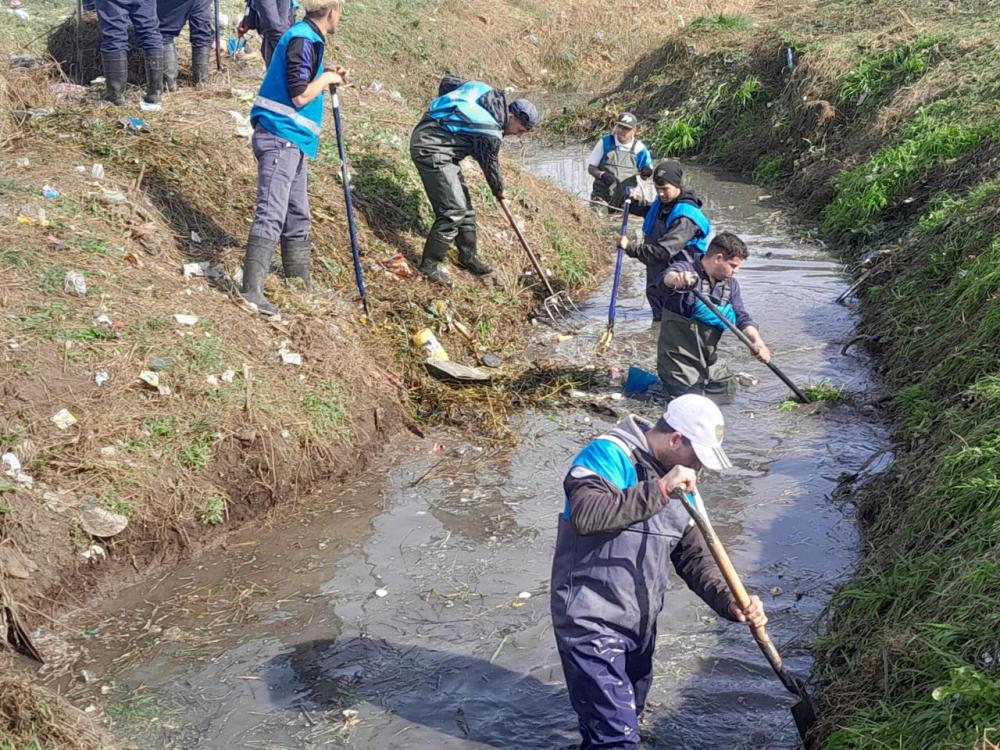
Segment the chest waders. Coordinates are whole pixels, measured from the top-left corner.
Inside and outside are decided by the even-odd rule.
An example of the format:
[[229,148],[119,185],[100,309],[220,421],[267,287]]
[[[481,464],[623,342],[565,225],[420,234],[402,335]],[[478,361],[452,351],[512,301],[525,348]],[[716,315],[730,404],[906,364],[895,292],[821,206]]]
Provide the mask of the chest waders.
[[[724,328],[706,324],[694,318],[689,318],[664,308],[657,348],[657,371],[664,388],[672,398],[689,393],[703,393],[710,380],[710,370],[717,360],[717,350]],[[720,297],[711,296],[708,282],[703,277],[699,282],[703,292],[722,308],[730,303],[731,286],[727,281]]]
[[613,148],[607,153],[600,167],[614,176],[618,183],[612,188],[607,186],[598,180],[594,180],[591,199],[606,202],[610,205],[620,208],[624,202],[625,188],[636,188],[638,172],[636,150],[637,140],[633,139],[631,147],[627,149]]

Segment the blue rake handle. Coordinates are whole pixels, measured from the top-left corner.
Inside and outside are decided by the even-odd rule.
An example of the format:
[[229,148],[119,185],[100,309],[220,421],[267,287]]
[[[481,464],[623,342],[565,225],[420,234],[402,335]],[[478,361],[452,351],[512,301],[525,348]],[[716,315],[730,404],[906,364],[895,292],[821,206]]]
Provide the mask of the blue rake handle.
[[[619,243],[616,260],[616,264],[609,305],[608,322],[608,330],[613,331],[616,315],[617,300],[621,277],[624,252]],[[627,235],[627,230],[631,197],[627,197],[623,207],[623,214],[620,234],[619,237]],[[627,196],[631,195],[627,192]]]
[[369,317],[369,310],[366,290],[361,263],[360,252],[355,223],[353,206],[351,181],[343,133],[338,93],[336,85],[331,85],[330,89],[337,142],[344,188],[346,208],[356,284],[359,291],[365,315]]

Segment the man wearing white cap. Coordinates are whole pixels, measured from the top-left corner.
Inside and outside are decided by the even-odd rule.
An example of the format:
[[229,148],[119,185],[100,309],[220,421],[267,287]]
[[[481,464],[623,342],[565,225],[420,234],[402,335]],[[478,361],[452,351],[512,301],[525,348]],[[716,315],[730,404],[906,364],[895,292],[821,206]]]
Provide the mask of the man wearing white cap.
[[653,171],[652,157],[646,146],[637,138],[638,120],[634,114],[627,112],[619,116],[613,132],[601,138],[594,147],[587,161],[588,172],[594,179],[591,196],[593,202],[619,208],[624,204],[626,190],[638,187],[638,176],[648,180]]
[[633,750],[640,742],[638,723],[651,682],[657,622],[668,584],[668,567],[672,565],[684,582],[719,615],[733,621],[762,625],[767,622],[760,599],[754,595],[750,607],[742,611],[735,603],[703,539],[679,501],[670,497],[675,490],[693,491],[700,467],[720,470],[732,466],[721,446],[725,422],[717,406],[706,397],[690,394],[673,399],[656,425],[630,414],[610,432],[592,441],[576,456],[564,481],[566,501],[560,520],[552,571],[551,606],[556,640],[572,705],[578,716],[582,742],[580,750]]

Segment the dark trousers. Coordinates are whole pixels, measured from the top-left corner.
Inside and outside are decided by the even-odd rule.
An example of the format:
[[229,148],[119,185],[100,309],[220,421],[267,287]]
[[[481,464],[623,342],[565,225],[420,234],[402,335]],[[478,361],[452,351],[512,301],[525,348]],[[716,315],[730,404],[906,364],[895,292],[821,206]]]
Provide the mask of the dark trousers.
[[178,37],[185,23],[189,24],[189,39],[192,47],[211,47],[214,43],[212,0],[157,0],[157,10],[161,35],[167,42],[172,41]]
[[101,45],[101,53],[110,53],[127,51],[129,47],[129,21],[134,27],[136,43],[145,51],[152,51],[162,48],[162,41],[156,9],[156,0],[97,0],[96,5],[102,38]]
[[663,314],[663,304],[662,297],[663,293],[662,282],[663,275],[667,268],[667,264],[654,264],[646,266],[646,294],[652,313],[652,317],[654,321],[661,321]]
[[305,154],[294,144],[273,134],[258,125],[254,131],[252,139],[253,152],[258,162],[258,184],[256,208],[250,235],[274,241],[283,240],[308,240],[310,228],[310,213],[307,190],[307,162]]
[[254,6],[258,13],[258,31],[262,38],[262,49],[265,65],[269,65],[275,49],[283,34],[291,26],[292,13],[290,0],[255,0]]
[[435,122],[425,119],[415,129],[411,135],[410,150],[411,157],[417,169],[434,212],[435,219],[427,238],[428,244],[446,248],[455,243],[460,233],[475,234],[476,221],[469,191],[460,165],[453,160],[448,147],[448,139],[452,137]]
[[638,644],[617,636],[597,635],[586,641],[575,640],[572,644],[559,641],[558,648],[572,705],[578,716],[582,742],[579,750],[634,750],[640,742],[638,718],[644,708],[652,678],[652,663],[656,633],[654,624],[652,631]]

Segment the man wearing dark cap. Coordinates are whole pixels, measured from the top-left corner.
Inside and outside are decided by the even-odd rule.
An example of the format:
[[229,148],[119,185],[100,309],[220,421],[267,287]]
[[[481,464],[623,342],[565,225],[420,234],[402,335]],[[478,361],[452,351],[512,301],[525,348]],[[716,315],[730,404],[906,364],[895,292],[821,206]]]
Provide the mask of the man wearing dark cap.
[[637,259],[646,265],[646,294],[652,311],[654,328],[658,328],[662,318],[664,288],[660,282],[665,271],[672,261],[680,257],[693,261],[705,253],[712,226],[701,209],[703,203],[694,193],[682,187],[683,170],[678,162],[662,161],[654,168],[652,176],[657,196],[652,204],[632,203],[630,212],[644,217],[642,242],[628,240],[626,235],[621,236],[620,245],[628,256]]
[[452,244],[457,246],[459,266],[476,275],[490,274],[493,269],[478,256],[475,214],[460,162],[470,155],[477,161],[494,196],[501,201],[506,200],[499,160],[503,137],[521,135],[535,127],[540,118],[535,105],[525,99],[509,100],[504,92],[479,81],[467,81],[432,100],[427,111],[411,135],[410,152],[434,211],[435,220],[425,244],[419,270],[427,279],[448,286],[453,284],[451,277],[442,265]]
[[637,187],[637,177],[648,179],[652,173],[652,158],[647,148],[637,137],[638,120],[634,114],[626,112],[619,117],[613,132],[605,136],[596,144],[587,161],[588,172],[594,179],[591,197],[592,201],[620,208],[624,202],[626,190]]
[[635,750],[640,745],[639,722],[651,684],[658,618],[668,589],[670,567],[720,617],[762,627],[767,621],[761,600],[755,595],[745,610],[736,604],[703,538],[674,494],[678,490],[696,493],[697,471],[703,467],[718,471],[732,466],[722,447],[724,420],[719,408],[707,398],[692,394],[673,400],[655,425],[637,416],[627,415],[614,429],[589,443],[574,459],[564,480],[565,502],[559,522],[551,575],[550,602],[554,632],[572,705],[578,716],[583,750]]

